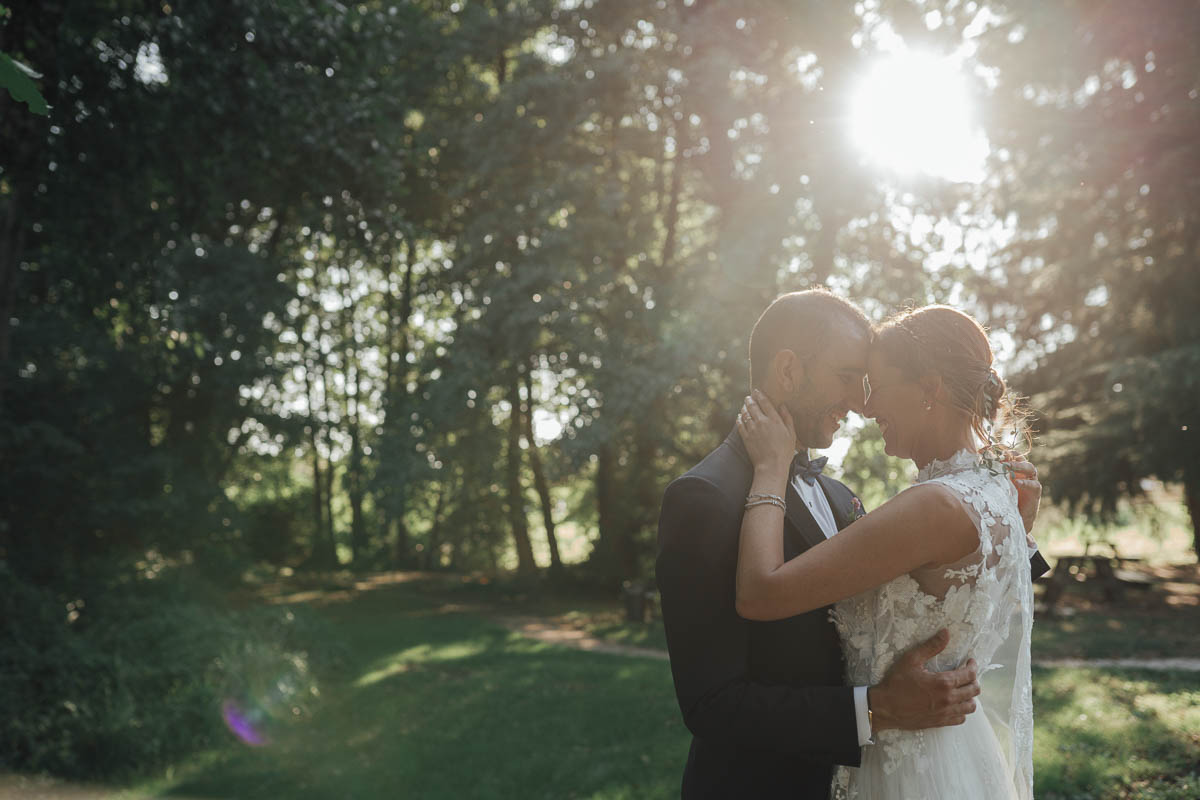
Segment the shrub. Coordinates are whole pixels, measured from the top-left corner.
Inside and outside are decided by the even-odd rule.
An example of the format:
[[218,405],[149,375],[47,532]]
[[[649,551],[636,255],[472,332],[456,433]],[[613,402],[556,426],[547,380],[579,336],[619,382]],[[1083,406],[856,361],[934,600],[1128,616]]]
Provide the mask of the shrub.
[[[0,563],[0,670],[0,768],[82,778],[106,778],[143,771],[228,737],[222,711],[234,706],[253,716],[264,731],[307,713],[316,693],[312,654],[306,644],[322,640],[309,617],[288,608],[259,608],[237,612],[228,609],[221,596],[181,572],[162,572],[153,580],[130,580],[110,587],[81,602],[18,579]],[[318,666],[329,663],[334,655],[326,646],[316,654]]]

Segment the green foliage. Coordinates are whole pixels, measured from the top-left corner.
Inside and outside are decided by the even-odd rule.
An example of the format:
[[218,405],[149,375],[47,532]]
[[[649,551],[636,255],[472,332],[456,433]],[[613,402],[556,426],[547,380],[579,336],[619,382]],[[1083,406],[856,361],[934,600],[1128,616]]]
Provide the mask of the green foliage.
[[0,52],[0,89],[6,89],[15,101],[25,103],[31,112],[43,116],[48,116],[50,108],[32,80],[42,77],[27,66],[13,59],[5,53]]
[[276,565],[293,565],[301,563],[311,550],[315,539],[312,522],[312,488],[298,489],[285,496],[266,497],[247,504],[241,507],[241,539],[249,557],[255,561]]
[[[175,570],[65,602],[63,596],[27,583],[0,567],[0,608],[7,623],[0,637],[0,702],[6,710],[0,729],[1,768],[99,779],[138,773],[223,741],[222,701],[256,698],[274,713],[265,722],[276,727],[287,725],[297,708],[306,714],[316,697],[312,667],[327,669],[337,656],[336,649],[322,642],[313,622],[286,608],[262,609],[236,613],[225,609],[220,597]],[[287,682],[287,697],[267,694],[272,683]]]
[[1053,496],[1077,509],[1112,515],[1120,497],[1141,495],[1143,478],[1184,483],[1193,518],[1200,509],[1200,466],[1194,398],[1200,367],[1200,319],[1193,311],[1200,299],[1195,263],[1197,188],[1179,176],[1195,170],[1200,128],[1193,110],[1200,89],[1197,15],[1190,3],[1162,2],[1138,11],[1120,2],[1047,4],[1006,3],[1008,15],[981,38],[980,60],[996,69],[997,85],[988,100],[993,142],[1004,163],[987,202],[1015,225],[1014,238],[995,262],[996,281],[981,294],[1036,364],[1022,384],[1040,415],[1046,482]]
[[915,469],[910,461],[888,456],[884,451],[884,442],[877,426],[871,421],[858,429],[842,463],[840,479],[853,489],[862,501],[867,511],[876,508],[909,486],[915,476]]

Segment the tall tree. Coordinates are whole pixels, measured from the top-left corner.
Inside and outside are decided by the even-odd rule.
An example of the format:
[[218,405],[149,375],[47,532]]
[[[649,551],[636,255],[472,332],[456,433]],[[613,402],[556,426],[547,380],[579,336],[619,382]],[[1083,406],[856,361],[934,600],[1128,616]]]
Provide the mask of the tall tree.
[[1118,2],[1041,4],[1013,2],[996,5],[980,56],[998,70],[989,118],[995,148],[997,216],[1012,220],[1015,238],[1002,254],[1003,280],[988,296],[1007,318],[1019,321],[1014,330],[1036,362],[1024,384],[1038,410],[1050,491],[1055,497],[1093,512],[1113,512],[1119,497],[1140,495],[1146,477],[1182,484],[1200,554],[1200,425],[1193,397],[1200,371],[1200,282],[1195,275],[1200,249],[1200,183],[1184,177],[1200,173],[1200,117],[1194,112],[1200,92],[1200,18],[1193,3],[1164,1],[1134,6]]

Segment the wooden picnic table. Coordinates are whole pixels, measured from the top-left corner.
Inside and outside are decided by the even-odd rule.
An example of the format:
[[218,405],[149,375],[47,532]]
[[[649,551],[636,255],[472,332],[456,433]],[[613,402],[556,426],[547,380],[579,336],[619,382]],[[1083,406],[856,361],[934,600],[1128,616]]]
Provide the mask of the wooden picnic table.
[[1121,557],[1114,546],[1108,545],[1113,555],[1095,554],[1088,552],[1091,548],[1086,548],[1084,554],[1063,556],[1055,560],[1053,571],[1045,580],[1046,586],[1043,601],[1047,615],[1053,615],[1055,608],[1067,586],[1072,582],[1087,582],[1095,579],[1099,584],[1105,602],[1116,602],[1120,600],[1125,590],[1131,587],[1142,589],[1149,588],[1156,580],[1139,572],[1126,569],[1125,564],[1135,564],[1144,560],[1139,558]]

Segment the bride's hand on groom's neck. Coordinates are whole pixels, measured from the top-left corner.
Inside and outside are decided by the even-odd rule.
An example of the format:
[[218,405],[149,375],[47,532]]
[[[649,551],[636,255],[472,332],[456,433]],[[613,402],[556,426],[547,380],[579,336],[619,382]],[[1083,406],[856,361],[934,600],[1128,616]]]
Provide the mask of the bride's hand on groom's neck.
[[880,683],[868,688],[868,702],[873,718],[873,733],[890,729],[914,730],[962,724],[976,706],[974,699],[980,692],[974,660],[958,669],[939,673],[927,671],[925,664],[945,648],[949,640],[949,633],[944,629],[928,640],[905,653],[894,663]]
[[750,396],[745,397],[743,407],[738,416],[738,430],[756,471],[757,476],[786,478],[795,454],[795,427],[789,412],[784,406],[777,407],[760,391],[755,389]]

